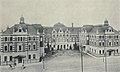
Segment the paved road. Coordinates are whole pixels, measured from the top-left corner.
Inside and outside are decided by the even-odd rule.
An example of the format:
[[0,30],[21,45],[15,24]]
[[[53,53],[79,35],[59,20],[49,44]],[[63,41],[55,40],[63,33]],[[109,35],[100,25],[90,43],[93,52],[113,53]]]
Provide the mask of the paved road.
[[[4,72],[81,72],[81,68],[80,53],[77,51],[72,51],[69,50],[65,51],[60,51],[52,56],[46,58],[44,64],[45,62],[45,69],[42,68],[43,64],[41,63],[34,64],[26,66],[26,68],[25,69],[21,69],[21,67],[15,68],[17,69],[12,70],[9,68],[2,68],[1,71]],[[100,59],[93,58],[87,55],[84,55],[84,72],[104,72],[104,65],[103,58],[98,58]],[[114,57],[116,58],[110,57],[108,59],[107,57],[108,68],[108,72],[120,72],[120,57]]]

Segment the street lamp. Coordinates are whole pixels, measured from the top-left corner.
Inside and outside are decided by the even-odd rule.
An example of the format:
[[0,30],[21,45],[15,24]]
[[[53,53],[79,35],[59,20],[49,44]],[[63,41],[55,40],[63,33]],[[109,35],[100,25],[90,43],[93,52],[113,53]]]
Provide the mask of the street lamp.
[[104,32],[104,44],[105,42],[104,47],[104,55],[105,59],[104,57],[105,61],[105,72],[107,72],[107,52],[106,48],[107,44],[106,39],[105,40],[106,36]]
[[83,48],[81,44],[80,48],[81,46],[81,68],[82,72],[83,72]]

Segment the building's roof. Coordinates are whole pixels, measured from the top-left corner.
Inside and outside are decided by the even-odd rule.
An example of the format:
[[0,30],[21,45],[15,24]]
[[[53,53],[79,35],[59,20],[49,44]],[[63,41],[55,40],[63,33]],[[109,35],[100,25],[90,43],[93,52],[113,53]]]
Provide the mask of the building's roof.
[[69,32],[70,30],[70,33],[76,33],[80,31],[78,30],[82,27],[67,27],[63,24],[61,23],[57,23],[52,27],[44,27],[44,33],[47,34],[53,33],[51,32],[54,30],[58,32],[60,29],[64,32],[68,29]]
[[98,25],[85,25],[80,29],[83,30],[84,30],[88,33],[100,33],[98,34],[103,33],[110,28],[112,29],[112,31],[116,33],[117,32],[114,28],[109,25],[103,24],[105,25],[102,24]]
[[3,34],[13,34],[13,32],[16,32],[19,28],[20,26],[25,33],[27,31],[28,34],[33,34],[31,35],[37,34],[37,29],[39,33],[42,33],[43,31],[43,26],[42,28],[41,24],[30,24],[32,25],[28,24],[15,24],[15,25],[9,28],[6,29],[8,30],[3,31]]
[[53,27],[44,27],[44,30],[43,30],[45,34],[51,34],[53,29]]

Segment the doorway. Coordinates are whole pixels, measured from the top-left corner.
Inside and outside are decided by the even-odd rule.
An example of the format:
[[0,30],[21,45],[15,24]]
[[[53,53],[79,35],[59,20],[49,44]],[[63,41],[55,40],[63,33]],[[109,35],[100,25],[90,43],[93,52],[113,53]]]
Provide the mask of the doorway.
[[18,57],[18,63],[22,63],[22,57]]

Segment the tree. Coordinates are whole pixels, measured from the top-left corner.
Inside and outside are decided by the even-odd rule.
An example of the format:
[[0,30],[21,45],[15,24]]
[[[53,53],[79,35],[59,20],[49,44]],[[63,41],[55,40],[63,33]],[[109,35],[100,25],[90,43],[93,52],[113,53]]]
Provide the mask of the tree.
[[70,46],[70,51],[72,48],[70,44]]
[[76,41],[74,45],[74,50],[79,50],[79,45],[76,44]]

